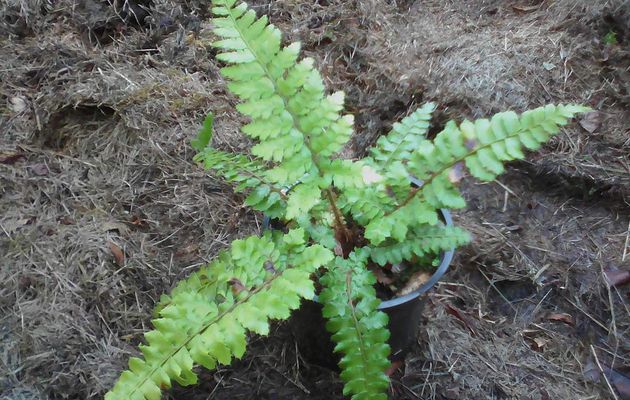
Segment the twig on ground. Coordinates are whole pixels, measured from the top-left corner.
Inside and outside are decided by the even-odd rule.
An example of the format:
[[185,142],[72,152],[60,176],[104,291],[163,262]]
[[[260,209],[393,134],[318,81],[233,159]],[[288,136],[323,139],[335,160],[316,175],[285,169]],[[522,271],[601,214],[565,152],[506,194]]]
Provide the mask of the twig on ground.
[[614,390],[605,372],[602,367],[594,348],[593,345],[590,345],[590,348],[595,360],[597,366],[605,381],[610,392],[615,400],[619,400],[619,399]]
[[622,262],[625,262],[626,257],[630,240],[630,221],[629,219],[624,245],[622,256]]

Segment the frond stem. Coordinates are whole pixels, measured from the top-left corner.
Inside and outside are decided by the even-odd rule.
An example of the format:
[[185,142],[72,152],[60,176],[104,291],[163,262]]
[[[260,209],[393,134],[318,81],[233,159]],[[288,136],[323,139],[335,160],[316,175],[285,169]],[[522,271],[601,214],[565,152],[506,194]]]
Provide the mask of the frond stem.
[[365,356],[366,350],[358,319],[356,315],[356,311],[352,299],[352,271],[348,271],[346,275],[346,294],[348,298],[348,304],[350,308],[354,324],[354,327],[357,333],[357,336],[359,340],[359,345],[364,365],[368,365],[368,361]]
[[336,196],[330,188],[325,189],[326,196],[331,206],[335,218],[336,226],[343,231],[342,232],[346,239],[350,239],[351,235],[349,230],[344,221],[343,216],[336,204]]

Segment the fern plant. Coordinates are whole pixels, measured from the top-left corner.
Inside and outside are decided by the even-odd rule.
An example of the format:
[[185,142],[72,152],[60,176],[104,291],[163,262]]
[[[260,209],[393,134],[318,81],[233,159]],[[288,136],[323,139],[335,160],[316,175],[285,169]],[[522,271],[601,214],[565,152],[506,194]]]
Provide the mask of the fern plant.
[[510,111],[474,121],[448,122],[432,141],[426,137],[435,103],[428,103],[395,125],[389,134],[381,137],[363,160],[347,160],[335,157],[353,133],[353,116],[342,114],[344,95],[340,92],[328,94],[311,58],[299,59],[300,43],[282,44],[280,31],[242,3],[236,5],[235,0],[213,0],[214,32],[219,39],[215,44],[229,90],[241,100],[236,108],[250,120],[241,130],[256,142],[249,155],[228,153],[209,147],[213,125],[211,115],[193,145],[199,151],[196,160],[234,184],[236,190],[246,193],[245,204],[285,223],[287,233],[272,231],[235,241],[209,265],[182,281],[157,304],[152,331],[145,333],[146,344],[140,346],[141,356],[132,358],[106,400],[156,400],[174,381],[184,386],[196,383],[195,365],[211,369],[244,355],[248,332],[267,335],[271,319],[286,319],[303,299],[313,299],[317,282],[324,315],[337,352],[342,354],[340,365],[345,394],[353,399],[385,399],[388,386],[388,316],[377,309],[382,300],[377,296],[374,270],[407,261],[412,266],[471,240],[466,230],[444,225],[438,216],[439,208],[461,209],[466,204],[456,185],[466,173],[488,182],[504,171],[504,162],[525,158],[524,149],[536,150],[574,116],[589,109],[575,105],[549,105],[519,114]]

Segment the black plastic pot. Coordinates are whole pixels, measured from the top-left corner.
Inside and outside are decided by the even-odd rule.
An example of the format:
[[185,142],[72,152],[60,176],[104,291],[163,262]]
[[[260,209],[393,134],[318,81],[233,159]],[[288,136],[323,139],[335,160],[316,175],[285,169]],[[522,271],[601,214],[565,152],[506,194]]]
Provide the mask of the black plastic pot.
[[[447,271],[454,256],[454,249],[442,253],[439,266],[429,280],[418,289],[406,295],[383,301],[378,308],[389,316],[389,327],[390,333],[389,344],[391,348],[390,360],[395,361],[404,359],[416,337],[426,299],[424,295],[438,282]],[[301,355],[311,362],[330,368],[336,368],[340,357],[333,353],[334,345],[329,334],[325,329],[325,321],[322,315],[322,307],[316,297],[312,300],[304,300],[300,309],[294,312],[290,321],[291,328],[296,339]],[[448,227],[453,224],[450,214],[447,210],[440,210],[444,222]],[[266,229],[272,226],[266,217],[263,225]]]
[[[379,309],[387,313],[389,317],[389,327],[391,335],[389,341],[391,349],[390,359],[393,361],[402,360],[415,340],[421,316],[426,300],[424,294],[434,287],[447,271],[453,258],[455,249],[454,248],[442,253],[439,266],[431,277],[426,283],[416,290],[406,295],[385,301],[380,304]],[[442,219],[447,226],[452,226],[453,224],[451,216],[448,210],[441,209]]]

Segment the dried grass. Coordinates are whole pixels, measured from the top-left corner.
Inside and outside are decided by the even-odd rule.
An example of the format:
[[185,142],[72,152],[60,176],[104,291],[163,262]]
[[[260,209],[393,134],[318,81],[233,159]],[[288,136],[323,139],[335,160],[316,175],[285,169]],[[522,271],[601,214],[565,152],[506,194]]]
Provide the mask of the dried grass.
[[[169,60],[137,51],[135,44],[145,39],[146,32],[134,31],[102,48],[95,48],[81,33],[58,21],[71,17],[68,2],[56,5],[56,16],[30,15],[40,4],[23,2],[20,10],[41,33],[23,38],[13,38],[2,49],[1,93],[4,105],[2,126],[3,138],[0,153],[21,157],[15,162],[0,164],[2,232],[0,274],[4,333],[2,360],[9,373],[2,395],[14,398],[34,385],[52,398],[93,398],[109,388],[144,331],[156,299],[176,281],[227,244],[231,238],[256,230],[253,214],[246,214],[228,188],[192,164],[189,142],[208,109],[221,115],[216,143],[223,148],[243,149],[246,143],[234,139],[238,122],[221,85],[207,79],[216,79],[216,67],[210,63],[206,48],[176,29],[160,40],[160,54],[172,55]],[[110,247],[112,243],[124,251],[125,259],[119,266]]]

